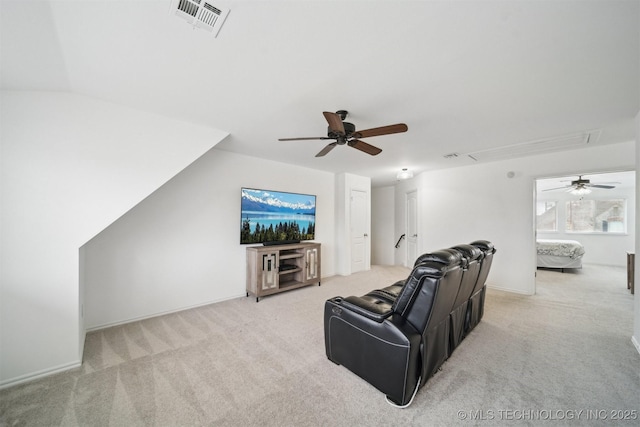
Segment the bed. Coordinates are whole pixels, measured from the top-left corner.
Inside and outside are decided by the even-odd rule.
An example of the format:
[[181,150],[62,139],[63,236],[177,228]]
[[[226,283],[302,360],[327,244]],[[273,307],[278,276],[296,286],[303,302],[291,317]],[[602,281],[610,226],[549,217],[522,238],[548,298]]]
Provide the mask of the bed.
[[560,269],[571,268],[582,268],[582,257],[585,252],[583,245],[579,242],[574,240],[552,240],[540,239],[536,241],[537,249],[537,267]]

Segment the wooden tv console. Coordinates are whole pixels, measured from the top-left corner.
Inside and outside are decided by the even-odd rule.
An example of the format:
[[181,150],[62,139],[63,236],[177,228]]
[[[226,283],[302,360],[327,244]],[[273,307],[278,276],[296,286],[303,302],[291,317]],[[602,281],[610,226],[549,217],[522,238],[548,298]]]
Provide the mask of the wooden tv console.
[[246,247],[247,261],[246,284],[247,297],[251,294],[256,296],[256,303],[262,297],[317,283],[320,285],[321,275],[321,247],[320,243],[305,242],[303,243],[265,246]]

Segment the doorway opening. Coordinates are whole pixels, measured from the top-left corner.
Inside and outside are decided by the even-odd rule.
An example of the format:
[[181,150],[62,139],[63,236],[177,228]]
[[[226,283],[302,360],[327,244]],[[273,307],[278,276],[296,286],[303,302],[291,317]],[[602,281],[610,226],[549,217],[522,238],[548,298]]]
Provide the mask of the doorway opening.
[[[534,201],[535,212],[534,221],[534,239],[536,246],[536,270],[552,270],[562,274],[585,274],[594,268],[582,269],[583,265],[617,267],[626,268],[627,252],[635,250],[635,208],[636,204],[635,171],[616,171],[614,172],[580,172],[554,177],[537,178],[535,182]],[[538,286],[538,274],[536,274],[535,293]]]

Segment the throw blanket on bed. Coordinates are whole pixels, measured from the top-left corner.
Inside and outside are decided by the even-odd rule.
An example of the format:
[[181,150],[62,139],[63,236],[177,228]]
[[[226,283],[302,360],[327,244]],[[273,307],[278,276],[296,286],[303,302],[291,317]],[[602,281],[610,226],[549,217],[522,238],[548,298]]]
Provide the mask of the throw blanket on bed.
[[541,255],[545,255],[564,256],[573,259],[579,259],[585,252],[584,247],[578,241],[570,240],[537,240],[537,253]]

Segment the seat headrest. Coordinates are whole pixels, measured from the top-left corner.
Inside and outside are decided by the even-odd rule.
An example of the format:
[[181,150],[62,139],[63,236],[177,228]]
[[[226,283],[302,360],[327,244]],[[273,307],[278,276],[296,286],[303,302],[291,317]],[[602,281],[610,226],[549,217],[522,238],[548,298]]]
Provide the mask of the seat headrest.
[[414,268],[415,267],[425,262],[433,262],[450,266],[460,265],[463,261],[462,255],[457,251],[450,249],[443,249],[428,253],[424,254],[417,258],[414,264]]
[[495,253],[496,251],[493,244],[490,242],[486,240],[478,240],[471,242],[470,245],[477,247],[486,253]]
[[393,303],[391,310],[397,313],[403,313],[408,309],[419,292],[424,281],[428,278],[435,280],[439,279],[449,272],[453,268],[460,268],[455,266],[451,267],[443,262],[425,261],[415,266],[412,270],[408,278],[405,280],[404,285]]
[[458,251],[469,261],[478,260],[476,259],[481,259],[483,255],[483,251],[479,248],[475,246],[466,244],[460,244],[451,248]]

